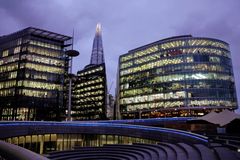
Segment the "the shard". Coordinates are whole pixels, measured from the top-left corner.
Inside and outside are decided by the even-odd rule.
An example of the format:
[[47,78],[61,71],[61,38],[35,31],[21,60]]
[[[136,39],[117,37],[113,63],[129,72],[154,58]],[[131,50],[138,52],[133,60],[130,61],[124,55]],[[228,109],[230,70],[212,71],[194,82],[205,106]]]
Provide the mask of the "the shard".
[[73,99],[72,116],[73,120],[105,120],[106,118],[107,91],[106,66],[105,65],[103,52],[102,35],[101,30],[101,26],[98,22],[96,29],[91,56],[90,64],[84,67],[84,69],[77,72],[77,77],[74,82],[73,93],[73,97],[76,97]]
[[102,37],[101,25],[99,22],[96,27],[96,31],[93,43],[93,45],[91,57],[90,64],[96,65],[104,63],[104,54],[103,50]]

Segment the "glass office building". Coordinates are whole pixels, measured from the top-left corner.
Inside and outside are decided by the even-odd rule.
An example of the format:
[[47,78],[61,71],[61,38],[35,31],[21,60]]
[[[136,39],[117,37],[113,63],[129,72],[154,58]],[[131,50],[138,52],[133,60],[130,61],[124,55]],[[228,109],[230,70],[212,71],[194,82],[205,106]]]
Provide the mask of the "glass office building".
[[63,115],[64,117],[63,94],[64,75],[66,74],[67,70],[66,62],[67,58],[64,53],[67,42],[71,41],[71,37],[36,28],[30,27],[20,31],[0,37],[0,120],[60,120]]
[[74,82],[72,104],[72,116],[73,120],[87,120],[102,119],[106,119],[106,112],[105,108],[106,104],[106,80],[105,63],[98,65],[89,65],[84,68],[84,70],[79,71]]
[[201,116],[213,110],[217,110],[228,109],[232,110],[237,108],[237,103],[234,79],[230,52],[228,44],[220,40],[208,38],[193,37],[190,35],[167,38],[132,50],[125,54],[120,56],[119,61],[119,69],[118,78],[119,76],[118,100],[119,108],[123,119],[130,118],[142,118],[165,117],[196,116]]
[[73,89],[72,116],[73,120],[87,120],[106,119],[106,110],[107,88],[106,71],[105,67],[103,47],[102,40],[101,25],[97,23],[96,31],[93,43],[92,52],[90,62],[90,64],[86,66],[83,70],[77,72],[77,75],[73,83]]

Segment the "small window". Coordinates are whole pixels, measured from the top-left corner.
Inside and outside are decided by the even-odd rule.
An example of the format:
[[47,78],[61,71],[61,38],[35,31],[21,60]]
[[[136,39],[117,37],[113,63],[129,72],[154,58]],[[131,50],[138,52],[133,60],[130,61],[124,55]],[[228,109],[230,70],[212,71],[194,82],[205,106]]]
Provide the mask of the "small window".
[[209,56],[207,55],[194,55],[194,62],[209,62]]
[[4,50],[2,54],[2,57],[4,57],[8,56],[9,52],[9,50]]

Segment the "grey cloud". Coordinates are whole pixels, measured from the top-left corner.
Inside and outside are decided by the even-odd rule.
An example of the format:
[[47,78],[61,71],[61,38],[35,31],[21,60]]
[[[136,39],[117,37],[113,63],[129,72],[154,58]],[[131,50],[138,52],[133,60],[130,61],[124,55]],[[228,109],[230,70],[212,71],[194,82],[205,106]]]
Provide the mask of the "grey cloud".
[[[105,55],[105,59],[107,67],[109,86],[111,82],[116,80],[116,75],[118,59],[119,55],[126,53],[130,50],[145,44],[164,38],[181,34],[192,34],[195,36],[203,36],[221,39],[230,43],[232,51],[233,62],[237,85],[240,91],[240,76],[238,72],[240,66],[238,53],[240,49],[239,34],[240,28],[239,24],[240,4],[240,0],[220,0],[216,1],[208,0],[195,1],[189,0],[167,0],[114,0],[50,0],[0,0],[0,17],[1,21],[0,30],[0,35],[10,33],[28,26],[33,26],[68,35],[72,35],[72,29],[75,28],[75,41],[74,48],[79,50],[82,54],[74,60],[74,72],[76,72],[89,63],[93,38],[95,30],[95,26],[97,22],[101,22],[103,26],[103,39]],[[115,83],[111,92],[114,93]]]

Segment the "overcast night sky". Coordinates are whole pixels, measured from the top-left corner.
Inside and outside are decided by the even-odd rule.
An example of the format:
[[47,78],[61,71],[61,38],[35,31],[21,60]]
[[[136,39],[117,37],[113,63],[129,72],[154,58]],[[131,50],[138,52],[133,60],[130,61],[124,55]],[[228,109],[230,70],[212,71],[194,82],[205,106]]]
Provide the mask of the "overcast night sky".
[[118,59],[119,55],[126,53],[130,50],[138,47],[167,37],[188,34],[195,36],[216,38],[228,42],[231,49],[235,78],[238,94],[238,99],[240,99],[240,30],[240,0],[203,0],[199,1],[187,0],[0,0],[0,35],[5,35],[30,26],[36,27],[71,36],[73,28],[75,29],[75,39],[74,48],[80,51],[80,56],[74,60],[74,73],[82,69],[85,65],[89,64],[92,45],[96,24],[100,22],[103,28],[103,40],[105,59],[107,68],[108,82],[109,86],[113,82],[115,82],[110,92],[114,94]]

